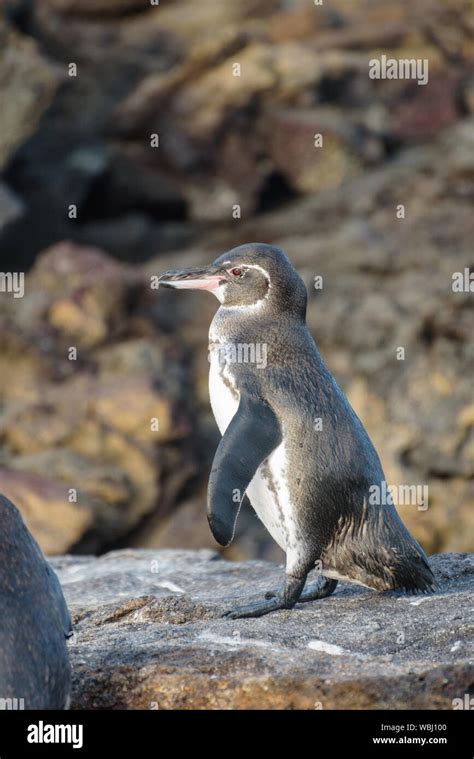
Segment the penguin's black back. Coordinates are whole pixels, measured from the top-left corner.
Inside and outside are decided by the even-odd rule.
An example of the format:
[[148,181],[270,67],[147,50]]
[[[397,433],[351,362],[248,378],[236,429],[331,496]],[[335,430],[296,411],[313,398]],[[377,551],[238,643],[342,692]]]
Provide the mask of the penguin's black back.
[[[283,426],[287,458],[287,483],[298,528],[298,543],[303,561],[321,560],[324,567],[344,577],[380,590],[399,588],[409,591],[428,591],[434,588],[434,579],[425,554],[403,524],[393,504],[372,504],[369,499],[371,486],[381,486],[385,479],[379,458],[362,424],[322,359],[302,317],[281,313],[276,302],[257,318],[250,318],[244,313],[223,314],[220,328],[232,342],[263,343],[267,346],[267,366],[262,370],[246,364],[234,364],[231,368],[237,385],[267,402]],[[317,419],[322,419],[322,430],[317,429]]]
[[0,495],[0,699],[23,699],[24,709],[64,709],[68,704],[70,690],[71,672],[66,643],[66,638],[71,630],[71,621],[57,576],[45,559],[39,547],[25,526],[18,510],[6,497]]

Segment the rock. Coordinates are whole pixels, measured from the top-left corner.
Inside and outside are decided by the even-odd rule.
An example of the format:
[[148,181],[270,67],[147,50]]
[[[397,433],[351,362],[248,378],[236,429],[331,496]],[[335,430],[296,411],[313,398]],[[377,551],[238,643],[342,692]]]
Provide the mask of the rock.
[[[190,425],[182,373],[169,367],[169,356],[180,354],[175,340],[167,340],[153,323],[150,279],[142,272],[118,263],[98,250],[62,243],[46,252],[26,278],[25,298],[0,300],[1,345],[0,358],[0,437],[2,441],[2,488],[18,505],[46,554],[77,550],[99,551],[132,533],[148,516],[167,514],[181,489],[195,474],[195,457],[186,440]],[[64,519],[58,516],[62,507]]]
[[215,549],[215,542],[209,528],[205,509],[206,495],[204,487],[197,497],[186,501],[177,508],[166,518],[157,514],[153,520],[149,520],[145,528],[134,536],[133,545],[138,547],[149,548],[180,548],[184,545],[189,549],[200,549],[204,548]]
[[126,214],[134,211],[152,215],[157,219],[184,219],[186,215],[185,200],[175,177],[163,170],[153,148],[146,145],[133,144],[115,148],[110,151],[108,168],[88,196],[86,205],[81,212],[90,220],[113,217],[118,214]]
[[2,467],[0,471],[0,479],[2,491],[9,499],[15,502],[23,517],[27,526],[45,553],[66,552],[79,541],[93,523],[91,503],[80,498],[79,503],[71,503],[68,498],[68,489],[66,484],[62,483],[50,476],[32,474],[31,470],[22,472]]
[[341,583],[331,598],[300,605],[290,611],[279,611],[259,619],[225,620],[219,616],[233,605],[278,586],[283,569],[266,562],[233,563],[220,560],[212,551],[126,551],[113,552],[97,559],[65,557],[54,560],[73,619],[76,632],[69,645],[73,671],[73,708],[116,709],[453,709],[453,698],[463,698],[472,681],[472,631],[469,627],[469,611],[472,604],[473,558],[463,554],[436,555],[431,560],[441,589],[433,595],[414,596],[395,593],[382,594]]
[[410,88],[411,94],[394,108],[388,119],[388,126],[391,137],[403,142],[431,138],[439,131],[456,123],[459,117],[459,102],[461,97],[460,82],[460,76],[451,74],[430,76],[429,87],[414,85]]
[[471,114],[474,113],[474,74],[470,73],[472,74],[466,76],[464,81],[462,84],[462,98],[463,104],[467,112]]
[[2,102],[2,128],[0,138],[0,168],[3,168],[13,151],[33,133],[41,116],[49,105],[57,89],[60,77],[56,68],[40,53],[35,41],[5,26],[4,21],[0,20],[0,98]]
[[[320,6],[298,0],[289,6],[275,0],[247,0],[232,4],[201,0],[198,15],[192,0],[177,0],[153,6],[142,0],[47,0],[41,3],[14,3],[16,10],[9,13],[11,36],[23,29],[41,46],[43,65],[47,56],[61,71],[62,83],[31,138],[24,142],[30,131],[14,129],[19,147],[6,179],[25,204],[25,217],[17,221],[0,242],[12,259],[28,267],[41,250],[62,239],[103,247],[122,260],[143,261],[158,253],[196,243],[204,226],[232,223],[232,206],[240,204],[242,217],[256,216],[301,194],[308,195],[340,186],[369,165],[381,165],[402,147],[433,139],[442,130],[459,121],[470,108],[473,50],[469,9],[459,0],[447,4],[434,0],[426,14],[422,0],[378,7],[365,0],[351,6],[345,0]],[[430,59],[430,81],[426,87],[402,80],[372,81],[368,75],[369,60],[383,49],[389,57]],[[314,131],[324,132],[326,149],[314,150]],[[78,207],[77,220],[68,219],[64,199]],[[66,61],[78,64],[77,76],[68,76]],[[160,147],[151,147],[150,137],[159,134]],[[77,101],[81,101],[81,118],[77,119]]]
[[82,225],[74,238],[78,244],[88,246],[93,242],[104,250],[111,251],[117,259],[128,261],[132,258],[138,262],[147,261],[151,250],[172,249],[187,244],[193,237],[192,228],[185,223],[168,223],[158,226],[150,222],[150,217],[143,212],[129,211],[118,219],[108,219],[92,220]]
[[[354,129],[338,117],[336,112],[326,109],[298,109],[280,110],[268,114],[266,119],[268,151],[278,172],[282,174],[293,189],[300,192],[316,192],[336,187],[355,175],[361,170],[361,162],[355,149],[356,134]],[[315,147],[315,135],[321,135],[323,142],[321,147]]]
[[67,15],[102,16],[112,15],[113,16],[143,10],[144,5],[143,0],[46,0],[45,4],[59,13]]
[[24,209],[23,205],[17,196],[13,193],[11,191],[7,185],[0,181],[0,235],[5,226],[20,216]]
[[[111,331],[117,328],[124,315],[127,305],[126,301],[133,287],[139,287],[143,282],[135,271],[121,267],[97,249],[79,248],[69,243],[62,243],[45,252],[29,278],[31,290],[40,289],[51,298],[47,310],[46,318],[50,325],[58,331],[61,339],[81,348],[92,348],[103,342]],[[59,284],[66,282],[66,286]]]

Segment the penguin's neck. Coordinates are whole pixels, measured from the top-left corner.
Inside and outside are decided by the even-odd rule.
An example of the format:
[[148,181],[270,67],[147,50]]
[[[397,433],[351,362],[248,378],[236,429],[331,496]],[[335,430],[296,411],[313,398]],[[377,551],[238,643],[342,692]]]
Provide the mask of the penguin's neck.
[[305,318],[299,315],[275,309],[269,301],[265,301],[263,305],[237,306],[221,306],[216,312],[209,329],[209,342],[236,342],[234,341],[249,342],[253,341],[262,342],[264,335],[272,335],[274,340],[275,327],[284,331],[295,328],[302,328],[307,329]]
[[243,306],[221,306],[217,311],[211,323],[209,333],[209,338],[210,342],[227,342],[240,338],[251,337],[259,328],[259,324],[263,325],[268,317],[267,309],[261,301],[254,304]]

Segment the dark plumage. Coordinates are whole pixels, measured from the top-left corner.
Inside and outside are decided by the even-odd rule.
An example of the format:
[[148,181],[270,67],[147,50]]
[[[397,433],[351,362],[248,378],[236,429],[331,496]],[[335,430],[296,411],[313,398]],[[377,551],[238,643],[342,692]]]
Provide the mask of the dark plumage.
[[68,706],[70,691],[71,674],[66,641],[72,630],[71,621],[57,576],[45,559],[39,547],[27,529],[18,510],[6,497],[0,495],[0,699],[23,699],[24,709],[62,709]]

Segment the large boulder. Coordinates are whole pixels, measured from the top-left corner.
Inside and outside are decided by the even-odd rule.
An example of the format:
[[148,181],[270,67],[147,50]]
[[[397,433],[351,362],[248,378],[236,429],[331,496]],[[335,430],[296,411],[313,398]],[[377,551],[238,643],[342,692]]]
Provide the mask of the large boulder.
[[[97,250],[63,243],[46,252],[26,278],[25,297],[17,299],[5,292],[0,302],[1,344],[0,373],[0,434],[2,445],[0,480],[2,491],[17,504],[44,551],[57,554],[74,549],[101,550],[128,536],[150,514],[166,514],[174,503],[174,494],[190,479],[196,465],[184,439],[189,435],[189,414],[184,413],[186,386],[179,370],[166,370],[171,358],[175,361],[180,355],[180,348],[154,325],[150,284],[145,274],[118,263]],[[177,460],[177,446],[185,463]]]
[[2,104],[2,128],[0,134],[0,169],[2,169],[16,148],[24,142],[35,130],[41,117],[51,102],[60,82],[60,70],[41,53],[36,42],[32,39],[7,26],[4,20],[0,17],[0,97]]
[[80,709],[417,709],[453,709],[454,699],[464,699],[474,676],[472,634],[469,624],[473,595],[472,577],[474,570],[472,556],[450,554],[430,558],[440,587],[434,595],[413,596],[393,592],[382,594],[342,583],[331,598],[300,605],[290,611],[279,611],[259,619],[225,620],[220,615],[232,606],[278,586],[284,569],[267,562],[236,563],[224,561],[211,551],[114,551],[98,559],[65,557],[54,560],[73,617],[75,634],[69,645],[73,669],[73,708]]
[[[0,78],[7,105],[7,132],[21,148],[7,176],[26,204],[26,223],[15,225],[3,243],[15,249],[15,260],[29,263],[41,249],[63,238],[105,247],[119,258],[137,259],[181,245],[184,235],[194,236],[201,222],[231,222],[232,206],[238,204],[246,217],[296,197],[339,187],[369,166],[384,164],[401,147],[427,141],[461,119],[471,107],[472,44],[470,38],[471,12],[462,0],[438,0],[389,3],[333,1],[319,6],[300,0],[289,5],[278,0],[242,0],[236,3],[200,0],[198,12],[194,0],[176,0],[155,5],[139,0],[46,0],[38,4],[15,0]],[[422,86],[407,80],[373,80],[368,76],[369,61],[382,50],[388,57],[429,59],[429,84]],[[53,61],[63,82],[31,138],[27,140],[51,95],[49,60]],[[72,222],[66,216],[64,198],[78,206],[78,218]],[[315,132],[325,135],[325,149],[314,147]],[[151,143],[153,135],[159,135],[159,147]],[[14,51],[17,40],[23,55]]]

